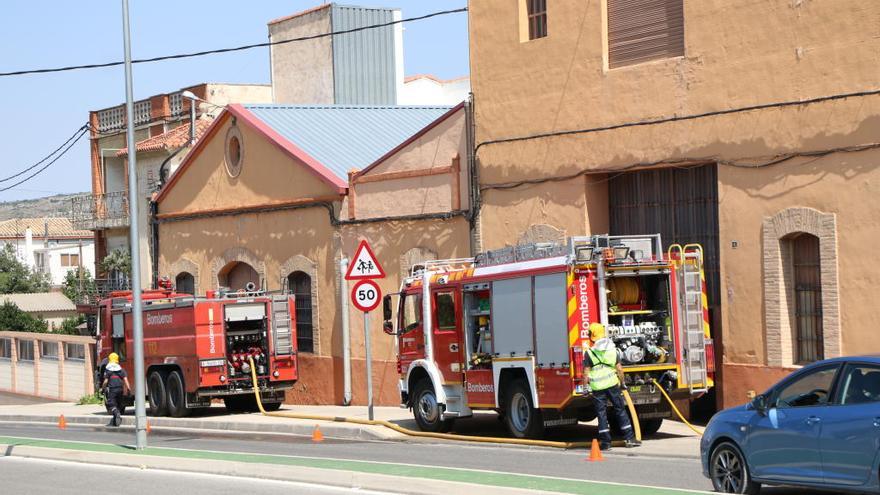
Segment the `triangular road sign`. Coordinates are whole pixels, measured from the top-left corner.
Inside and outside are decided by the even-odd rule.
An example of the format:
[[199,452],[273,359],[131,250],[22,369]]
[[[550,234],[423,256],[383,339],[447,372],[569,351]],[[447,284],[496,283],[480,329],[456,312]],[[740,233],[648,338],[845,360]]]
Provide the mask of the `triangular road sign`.
[[345,277],[346,280],[353,280],[385,278],[386,274],[379,263],[366,240],[362,240],[359,245],[348,267]]

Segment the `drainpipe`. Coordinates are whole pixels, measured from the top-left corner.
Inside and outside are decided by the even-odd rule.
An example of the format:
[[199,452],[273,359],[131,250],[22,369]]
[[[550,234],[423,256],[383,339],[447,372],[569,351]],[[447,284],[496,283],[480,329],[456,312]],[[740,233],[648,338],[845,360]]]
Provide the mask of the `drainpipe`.
[[152,289],[158,289],[159,268],[159,223],[157,217],[158,209],[158,205],[156,201],[151,200],[149,203],[150,213],[150,225],[152,241],[150,247],[151,247],[152,275]]
[[351,356],[350,333],[350,319],[348,301],[348,285],[345,276],[349,262],[347,258],[343,256],[339,262],[339,270],[340,304],[342,316],[343,363],[344,387],[343,405],[346,406],[350,405],[352,400],[351,383]]

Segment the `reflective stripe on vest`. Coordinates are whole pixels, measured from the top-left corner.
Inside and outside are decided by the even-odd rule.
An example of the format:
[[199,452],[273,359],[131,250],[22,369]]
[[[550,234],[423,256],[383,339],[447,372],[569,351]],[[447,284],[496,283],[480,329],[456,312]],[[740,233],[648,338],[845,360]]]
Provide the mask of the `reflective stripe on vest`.
[[588,354],[591,363],[591,367],[588,375],[590,380],[589,384],[592,391],[599,391],[608,389],[620,384],[615,365],[617,356],[616,349],[605,351],[599,351],[592,349],[588,349]]

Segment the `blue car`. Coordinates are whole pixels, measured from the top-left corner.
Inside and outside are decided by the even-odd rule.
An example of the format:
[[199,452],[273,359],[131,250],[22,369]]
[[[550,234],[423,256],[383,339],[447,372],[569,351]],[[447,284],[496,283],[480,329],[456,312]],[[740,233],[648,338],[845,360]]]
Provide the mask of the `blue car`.
[[880,355],[829,359],[812,364],[790,375],[747,404],[719,412],[710,421],[701,440],[701,456],[704,475],[711,479],[716,490],[725,493],[758,494],[762,485],[793,485],[833,490],[837,492],[880,493],[880,481],[878,477],[880,455]]

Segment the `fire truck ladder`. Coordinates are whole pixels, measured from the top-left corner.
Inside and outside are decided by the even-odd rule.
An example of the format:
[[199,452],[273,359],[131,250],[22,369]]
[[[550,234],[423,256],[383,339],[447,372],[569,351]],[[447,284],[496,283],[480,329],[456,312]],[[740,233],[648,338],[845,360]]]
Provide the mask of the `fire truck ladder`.
[[[706,342],[703,297],[703,254],[702,247],[696,244],[691,244],[683,247],[676,244],[669,247],[669,259],[678,265],[678,283],[682,290],[679,299],[680,313],[683,325],[683,347],[684,353],[683,360],[682,381],[687,384],[691,394],[701,393],[708,391],[708,367],[706,351]],[[672,255],[677,250],[677,255]]]
[[292,298],[290,294],[272,295],[273,348],[276,356],[293,354],[293,348],[291,322],[290,311],[290,302]]

